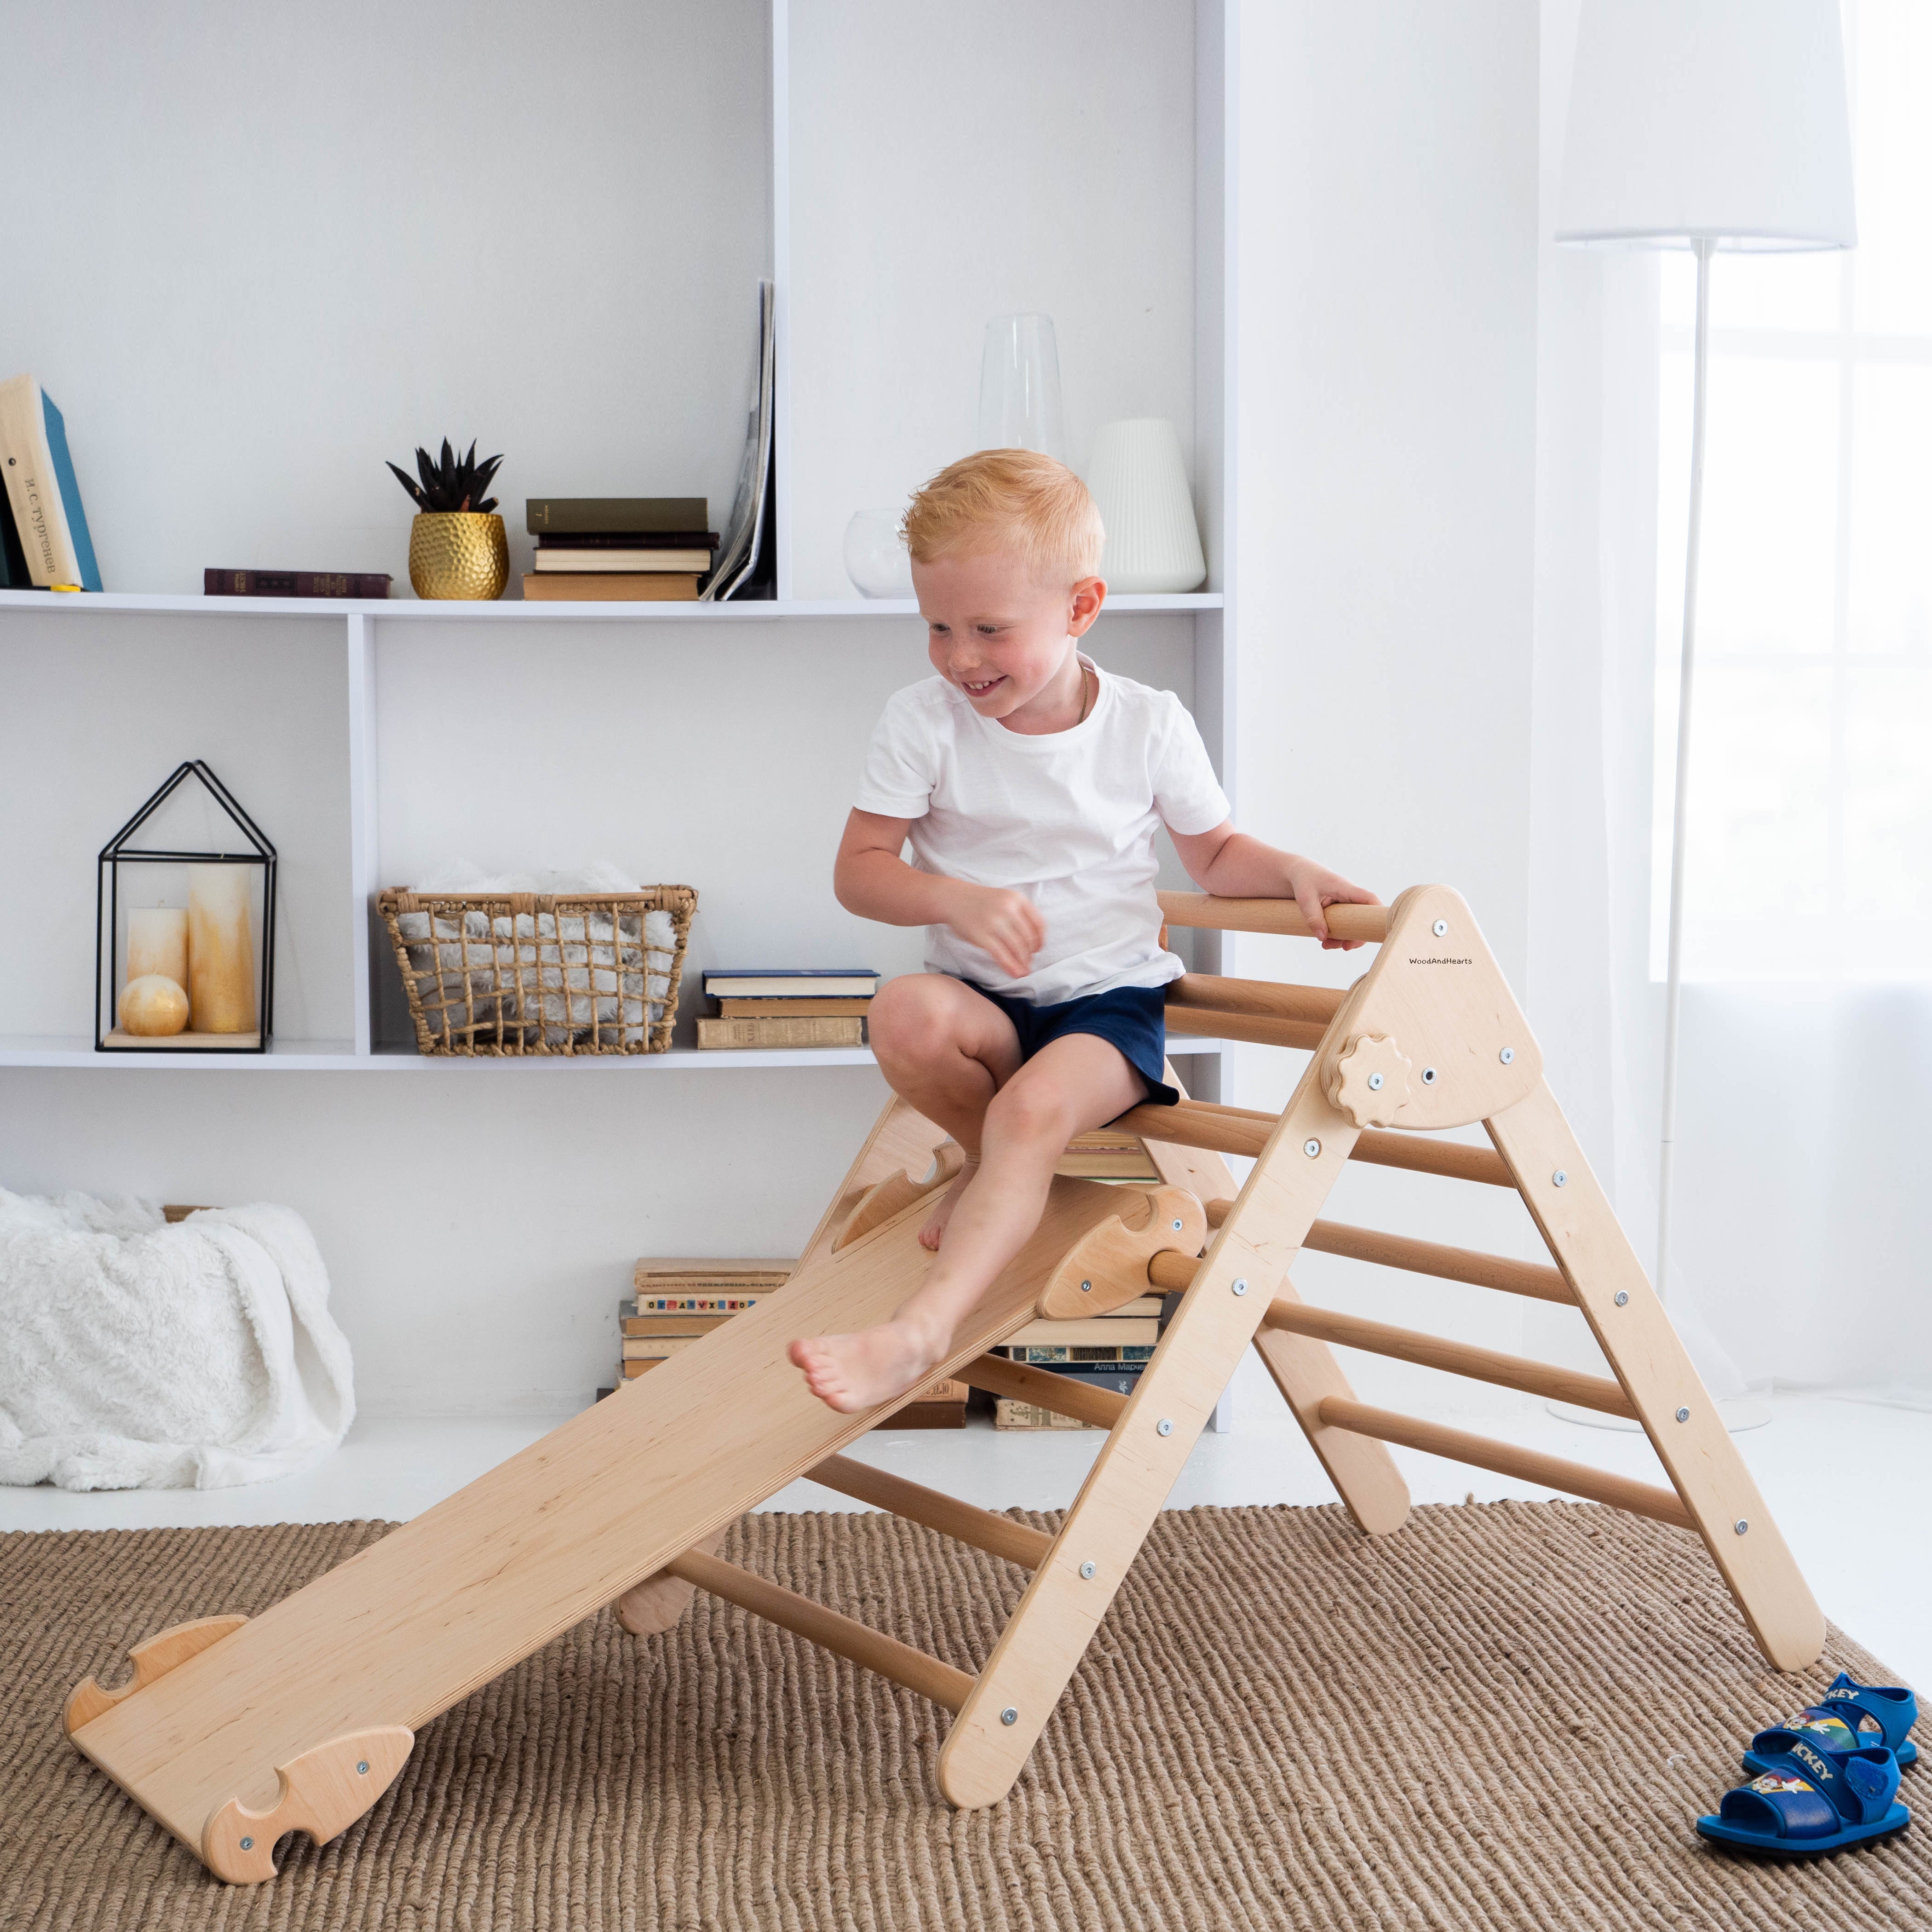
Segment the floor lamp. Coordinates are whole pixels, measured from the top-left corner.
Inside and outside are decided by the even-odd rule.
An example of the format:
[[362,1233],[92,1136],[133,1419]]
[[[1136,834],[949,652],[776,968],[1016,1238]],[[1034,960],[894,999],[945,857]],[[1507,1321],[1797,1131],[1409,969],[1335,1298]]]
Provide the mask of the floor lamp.
[[[1857,240],[1839,0],[1583,0],[1568,115],[1556,242],[1585,246],[1690,248],[1697,274],[1690,481],[1673,802],[1655,1288],[1666,1295],[1672,1226],[1689,764],[1703,484],[1710,274],[1713,254],[1724,250],[1791,251],[1852,248]],[[1733,1419],[1734,1427],[1768,1418],[1761,1412]]]

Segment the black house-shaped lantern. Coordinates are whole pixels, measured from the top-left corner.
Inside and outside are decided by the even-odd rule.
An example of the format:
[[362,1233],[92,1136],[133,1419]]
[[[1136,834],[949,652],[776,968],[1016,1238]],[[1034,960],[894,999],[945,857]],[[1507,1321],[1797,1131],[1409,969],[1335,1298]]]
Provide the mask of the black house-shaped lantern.
[[[277,856],[274,848],[204,761],[184,761],[101,850],[98,861],[95,1045],[98,1052],[265,1053],[272,1033]],[[192,778],[218,808],[216,850],[190,850],[139,843],[143,828],[168,804]]]

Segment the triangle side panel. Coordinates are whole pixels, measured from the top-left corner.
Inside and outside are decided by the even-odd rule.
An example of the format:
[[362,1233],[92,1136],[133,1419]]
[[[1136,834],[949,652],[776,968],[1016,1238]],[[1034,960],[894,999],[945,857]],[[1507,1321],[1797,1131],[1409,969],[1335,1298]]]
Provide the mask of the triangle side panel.
[[1820,1655],[1826,1630],[1822,1615],[1711,1397],[1705,1388],[1546,1083],[1540,1081],[1533,1094],[1486,1123],[1492,1139],[1514,1174],[1526,1204],[1664,1466],[1765,1657],[1779,1670],[1802,1670]]

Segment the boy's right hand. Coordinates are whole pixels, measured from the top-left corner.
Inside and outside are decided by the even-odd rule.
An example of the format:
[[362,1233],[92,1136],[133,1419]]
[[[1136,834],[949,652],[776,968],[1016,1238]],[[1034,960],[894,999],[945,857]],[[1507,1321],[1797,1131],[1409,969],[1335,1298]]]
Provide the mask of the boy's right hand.
[[1045,920],[1033,902],[1020,892],[952,880],[944,922],[959,938],[987,952],[1010,979],[1023,979],[1030,970],[1034,956],[1046,940]]

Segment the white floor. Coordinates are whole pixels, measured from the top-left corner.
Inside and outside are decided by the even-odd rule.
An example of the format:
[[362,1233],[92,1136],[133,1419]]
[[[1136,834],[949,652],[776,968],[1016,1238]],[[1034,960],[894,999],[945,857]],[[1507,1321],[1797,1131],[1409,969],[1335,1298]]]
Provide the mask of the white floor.
[[[1890,1665],[1900,1681],[1932,1686],[1932,1414],[1827,1395],[1780,1396],[1772,1424],[1735,1438],[1828,1616]],[[272,1484],[208,1492],[148,1491],[71,1494],[48,1488],[0,1489],[0,1532],[409,1518],[543,1435],[560,1418],[494,1421],[374,1420],[358,1422],[339,1453],[315,1472]],[[985,1507],[1052,1508],[1071,1500],[1102,1438],[1099,1432],[1000,1433],[979,1420],[964,1431],[875,1432],[849,1453]],[[1328,1502],[1334,1496],[1300,1433],[1252,1360],[1240,1378],[1234,1432],[1202,1437],[1170,1500],[1171,1505]],[[1655,1480],[1658,1466],[1642,1436],[1569,1424],[1528,1406],[1509,1418],[1443,1418],[1523,1445]],[[1400,1448],[1394,1452],[1418,1503],[1534,1496],[1547,1492]],[[762,1506],[779,1510],[852,1509],[849,1500],[801,1480]]]

